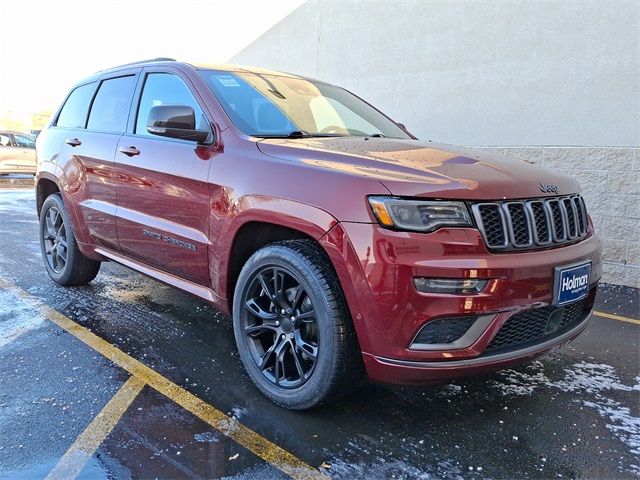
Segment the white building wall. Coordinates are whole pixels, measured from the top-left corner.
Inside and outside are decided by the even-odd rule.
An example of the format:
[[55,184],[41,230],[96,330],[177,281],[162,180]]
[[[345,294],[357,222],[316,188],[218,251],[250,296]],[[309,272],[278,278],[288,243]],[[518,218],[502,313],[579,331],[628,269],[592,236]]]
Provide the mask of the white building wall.
[[230,60],[234,63],[261,66],[315,77],[345,86],[404,124],[420,138],[452,143],[498,148],[529,147],[508,150],[578,176],[598,229],[605,239],[606,281],[640,287],[640,154],[635,147],[640,146],[640,0],[309,0]]

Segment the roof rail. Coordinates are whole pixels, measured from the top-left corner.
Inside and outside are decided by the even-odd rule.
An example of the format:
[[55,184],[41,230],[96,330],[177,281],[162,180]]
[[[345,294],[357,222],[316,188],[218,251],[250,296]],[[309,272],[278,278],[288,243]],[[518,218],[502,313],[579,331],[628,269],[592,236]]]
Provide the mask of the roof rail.
[[147,59],[128,63],[108,68],[100,71],[110,70],[112,69],[141,64],[146,63],[156,62],[171,61],[177,61],[176,59],[167,57],[156,57],[158,58]]

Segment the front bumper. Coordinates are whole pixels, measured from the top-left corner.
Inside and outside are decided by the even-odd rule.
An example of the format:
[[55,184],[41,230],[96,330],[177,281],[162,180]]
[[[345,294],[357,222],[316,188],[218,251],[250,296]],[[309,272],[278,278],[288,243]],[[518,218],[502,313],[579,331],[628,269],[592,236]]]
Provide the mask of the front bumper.
[[[588,316],[578,325],[554,338],[501,355],[483,355],[487,346],[510,317],[531,308],[540,308],[549,305],[552,299],[555,267],[590,261],[592,265],[590,292],[585,308],[592,309],[596,285],[602,274],[600,239],[590,231],[587,237],[578,243],[545,250],[503,253],[488,253],[478,231],[470,228],[448,228],[428,234],[391,231],[374,224],[341,223],[332,229],[323,240],[335,266],[350,308],[368,374],[373,380],[394,383],[424,383],[494,370],[523,362],[573,338],[586,327]],[[426,350],[410,348],[412,341],[421,328],[433,320],[464,315],[492,316],[484,330],[470,345],[460,348]],[[419,293],[412,284],[415,277],[463,279],[470,278],[492,279],[482,293],[470,295]]]
[[373,381],[401,384],[417,384],[436,383],[456,378],[484,374],[524,363],[561,346],[571,341],[586,328],[593,315],[589,314],[580,324],[571,330],[559,336],[535,345],[505,353],[462,360],[430,362],[426,361],[409,361],[385,358],[363,353],[364,362],[369,376]]

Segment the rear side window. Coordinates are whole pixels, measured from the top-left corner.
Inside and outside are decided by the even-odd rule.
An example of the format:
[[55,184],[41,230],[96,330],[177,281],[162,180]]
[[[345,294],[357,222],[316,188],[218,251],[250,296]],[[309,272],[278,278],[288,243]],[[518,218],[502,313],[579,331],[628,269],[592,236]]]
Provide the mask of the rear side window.
[[90,102],[95,86],[95,82],[75,88],[67,99],[58,117],[56,124],[58,127],[75,128],[83,128],[86,118]]
[[127,120],[132,96],[135,86],[135,76],[126,76],[106,80],[102,82],[92,104],[88,122],[87,129],[101,131],[122,133],[126,131]]
[[166,73],[152,73],[147,76],[140,102],[137,117],[135,133],[139,135],[153,135],[147,132],[147,126],[150,109],[154,106],[165,105],[176,105],[189,106],[194,109],[196,122],[196,129],[205,130],[209,129],[206,117],[187,86],[178,76]]

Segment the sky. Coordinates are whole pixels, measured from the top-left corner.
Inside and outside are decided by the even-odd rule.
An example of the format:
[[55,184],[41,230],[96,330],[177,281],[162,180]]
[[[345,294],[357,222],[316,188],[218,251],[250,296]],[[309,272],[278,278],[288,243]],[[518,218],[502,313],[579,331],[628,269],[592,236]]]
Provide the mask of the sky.
[[[305,0],[229,0],[225,1],[179,0],[128,0],[59,0],[55,1],[17,0],[3,0],[0,36],[0,117],[10,112],[14,115],[26,115],[56,108],[75,82],[99,70],[138,60],[159,57],[171,57],[179,60],[210,63],[224,63],[301,5]],[[11,21],[7,22],[7,12],[11,12]]]

